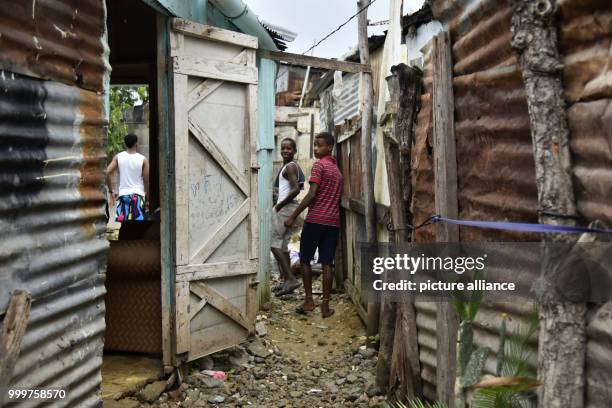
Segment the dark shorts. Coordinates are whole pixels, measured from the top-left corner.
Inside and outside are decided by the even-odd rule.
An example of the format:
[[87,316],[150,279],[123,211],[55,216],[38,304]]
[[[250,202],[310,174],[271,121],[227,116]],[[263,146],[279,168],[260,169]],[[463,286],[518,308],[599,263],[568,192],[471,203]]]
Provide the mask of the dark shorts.
[[314,256],[315,252],[318,247],[319,255],[319,263],[324,264],[332,264],[335,254],[335,252],[339,237],[339,228],[331,226],[307,222],[304,222],[300,242],[300,259],[301,263],[310,263]]

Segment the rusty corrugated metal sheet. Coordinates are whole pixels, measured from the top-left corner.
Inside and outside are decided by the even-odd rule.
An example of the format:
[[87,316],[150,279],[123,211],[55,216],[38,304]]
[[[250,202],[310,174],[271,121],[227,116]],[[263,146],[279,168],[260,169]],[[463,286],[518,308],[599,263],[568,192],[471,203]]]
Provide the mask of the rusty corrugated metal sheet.
[[105,9],[104,2],[96,0],[56,0],[14,1],[2,0],[0,4],[0,69],[46,79],[50,79],[100,92],[103,90],[104,75],[109,69],[107,61],[103,56],[105,52],[105,43],[100,41],[105,31]]
[[610,51],[612,44],[612,4],[607,0],[559,0],[560,29],[559,31],[560,51],[564,58],[564,82],[567,98],[570,103],[612,98],[612,55]]
[[15,289],[25,289],[33,295],[32,312],[12,381],[13,385],[47,387],[54,386],[71,389],[70,400],[64,402],[69,405],[95,405],[98,398],[104,329],[104,279],[107,243],[104,235],[105,227],[101,186],[103,178],[105,127],[102,96],[74,87],[5,72],[4,79],[0,78],[0,143],[2,154],[0,221],[2,237],[0,248],[0,310],[5,310],[11,291]]
[[[510,26],[511,10],[507,1],[479,0],[440,0],[431,5],[435,15],[450,31],[453,44],[455,105],[460,218],[537,222],[537,198],[528,115],[522,79],[510,46]],[[565,65],[564,77],[567,98],[576,193],[579,215],[583,216],[583,224],[598,218],[611,224],[612,212],[609,199],[612,188],[612,66],[609,52],[612,42],[612,3],[606,0],[560,0],[560,46]],[[595,310],[588,328],[587,375],[587,407],[604,407],[612,399],[610,377],[612,338],[610,327],[610,303]],[[532,306],[528,301],[511,303],[483,304],[476,320],[475,343],[496,349],[499,342],[498,330],[502,313],[507,313],[513,324],[524,324]],[[435,397],[435,304],[416,303],[417,321],[424,387],[427,397]],[[461,241],[523,241],[539,240],[538,236],[461,228]],[[422,160],[426,128],[430,133],[430,96],[427,89],[430,83],[426,68],[425,89],[419,121],[414,159]],[[422,200],[414,204],[416,222],[427,213],[427,205],[433,206],[433,192],[429,193],[425,182],[427,172],[416,167],[415,196]],[[527,287],[532,283],[537,271],[517,277],[518,284]],[[414,238],[422,242],[435,239],[435,235],[418,232]],[[496,361],[490,357],[485,370],[491,372]],[[511,271],[495,271],[496,275],[503,276]],[[535,358],[537,344],[532,344],[531,350]],[[529,363],[535,368],[536,361],[533,357]]]
[[[20,387],[56,387],[68,390],[68,399],[56,402],[55,406],[100,406],[100,373],[104,335],[104,283],[107,243],[105,238],[104,197],[102,189],[105,159],[106,121],[103,96],[99,93],[53,81],[47,81],[4,70],[0,74],[0,232],[0,314],[5,311],[12,289],[25,289],[33,295],[32,310],[11,384]],[[10,63],[15,70],[41,76],[52,76],[67,82],[62,58],[39,57],[40,65],[28,56],[20,60],[7,58],[27,54],[27,46],[19,42],[29,34],[26,22],[21,32],[16,25],[7,32],[6,19],[18,19],[22,5],[15,4],[0,10],[2,64]],[[91,42],[70,44],[86,50],[95,37],[99,45],[97,57],[91,56],[90,61],[100,61],[104,68],[107,55],[103,51],[104,10],[102,5],[96,23],[89,26],[79,25]],[[34,10],[47,13],[40,28],[64,23],[68,2],[40,2]],[[90,77],[90,65],[81,60],[83,80],[101,89],[103,72]],[[93,24],[92,9],[84,6],[83,13]],[[44,41],[45,31],[40,31],[39,43],[45,46],[50,43]],[[58,71],[47,70],[50,65],[57,64]]]
[[[612,226],[612,207],[610,200],[612,193],[612,53],[612,3],[607,0],[559,0],[560,20],[560,51],[564,58],[564,82],[568,104],[568,118],[571,135],[570,142],[577,208],[584,224],[598,219]],[[612,398],[612,301],[600,307],[592,306],[592,317],[587,327],[586,388],[586,408],[608,407]]]
[[[432,65],[431,46],[427,46],[424,52],[423,81],[423,88],[415,133],[415,143],[413,149],[411,162],[413,191],[412,206],[413,221],[414,225],[420,225],[429,217],[435,213],[434,170],[432,143],[433,124],[432,119]],[[424,396],[431,400],[436,400],[436,350],[437,346],[436,333],[436,304],[432,302],[417,302],[415,304],[417,331],[417,339],[419,346],[419,359],[421,367],[421,374]],[[427,226],[414,231],[413,238],[414,242],[435,242],[435,226]]]
[[[431,49],[429,45],[424,52],[423,81],[423,88],[415,133],[415,141],[411,161],[413,194],[411,210],[413,215],[414,225],[420,225],[428,218],[435,213],[434,172],[432,141],[433,124],[432,119],[432,72]],[[414,232],[413,241],[418,242],[435,242],[435,229],[432,225],[418,229]]]
[[[450,30],[453,46],[455,110],[455,128],[457,147],[459,218],[537,222],[537,194],[527,108],[522,79],[509,43],[510,10],[507,1],[477,0],[445,1],[433,3],[434,15]],[[424,84],[413,155],[413,214],[417,225],[435,212],[433,153],[432,148],[432,81],[431,48],[425,53]],[[436,399],[436,303],[416,302],[419,349],[424,393],[427,398]],[[519,306],[507,303],[484,303],[476,317],[474,342],[480,346],[487,346],[496,351],[499,344],[499,331],[502,313],[509,314],[509,328],[525,322],[532,306],[527,302],[518,302]],[[467,228],[460,228],[461,241],[511,241],[538,240],[535,236]],[[415,231],[414,238],[417,242],[435,242],[435,228],[429,227]],[[496,362],[493,352],[486,362],[485,372],[494,373]],[[516,278],[518,284],[527,287],[531,284],[533,276],[527,274]],[[532,368],[536,366],[535,353],[537,345],[533,344]],[[495,276],[505,276],[509,271],[492,271]]]

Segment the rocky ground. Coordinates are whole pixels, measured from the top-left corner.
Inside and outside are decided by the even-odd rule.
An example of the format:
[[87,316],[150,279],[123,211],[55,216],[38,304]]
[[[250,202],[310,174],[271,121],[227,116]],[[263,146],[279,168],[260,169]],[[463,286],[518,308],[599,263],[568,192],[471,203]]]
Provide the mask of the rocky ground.
[[[362,325],[350,300],[346,295],[333,295],[332,306],[336,311],[335,315],[327,319],[321,318],[319,309],[307,316],[298,315],[293,311],[303,297],[302,291],[273,301],[258,316],[257,335],[247,343],[192,363],[189,374],[179,388],[167,390],[167,383],[162,381],[150,384],[133,397],[116,402],[122,406],[141,406],[166,408],[222,406],[233,407],[251,406],[258,407],[308,407],[379,406],[385,400],[375,383],[376,351],[365,347],[366,339]],[[201,372],[212,369],[226,372],[226,380],[215,379]],[[321,292],[317,282],[315,286],[315,295]]]

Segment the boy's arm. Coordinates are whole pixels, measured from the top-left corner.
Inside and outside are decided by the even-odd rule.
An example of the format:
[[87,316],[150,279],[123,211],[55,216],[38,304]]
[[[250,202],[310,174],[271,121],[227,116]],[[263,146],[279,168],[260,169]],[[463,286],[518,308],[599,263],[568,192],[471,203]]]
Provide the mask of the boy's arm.
[[298,178],[297,165],[292,166],[288,166],[285,171],[288,180],[290,184],[291,190],[285,199],[280,202],[276,204],[275,209],[277,212],[294,199],[299,193],[299,187]]
[[149,163],[147,159],[146,158],[143,162],[143,181],[145,192],[145,211],[149,212],[149,205],[150,201],[149,188],[150,168]]
[[308,207],[314,198],[318,190],[319,186],[316,182],[310,182],[310,187],[308,192],[306,196],[302,200],[296,209],[291,215],[284,223],[287,228],[291,227],[301,212]]
[[107,168],[106,171],[106,183],[108,188],[111,193],[113,200],[116,200],[118,197],[118,192],[114,192],[113,190],[112,183],[112,176],[117,169],[118,167],[117,157],[115,156],[114,156]]

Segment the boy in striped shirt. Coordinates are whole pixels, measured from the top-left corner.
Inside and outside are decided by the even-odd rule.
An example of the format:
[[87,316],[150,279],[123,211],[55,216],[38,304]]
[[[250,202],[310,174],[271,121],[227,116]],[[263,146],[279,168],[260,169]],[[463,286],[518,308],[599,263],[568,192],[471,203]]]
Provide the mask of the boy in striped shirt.
[[290,228],[299,214],[307,207],[309,208],[302,231],[300,243],[300,257],[305,295],[304,303],[295,310],[299,313],[313,311],[315,307],[312,295],[312,272],[310,264],[318,247],[319,260],[322,265],[323,273],[323,297],[321,307],[322,317],[326,318],[334,314],[334,310],[329,306],[333,281],[332,265],[339,236],[340,218],[340,200],[343,182],[343,177],[336,163],[335,157],[331,156],[334,144],[334,137],[326,131],[315,135],[314,148],[314,154],[319,160],[314,163],[309,181],[310,185],[309,192],[285,222],[286,227]]

